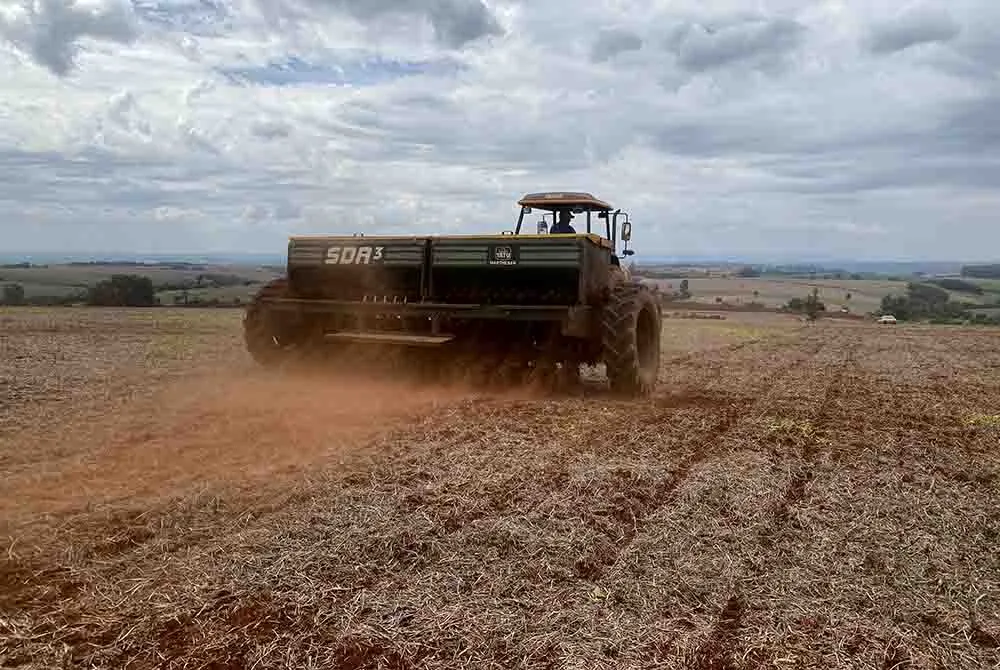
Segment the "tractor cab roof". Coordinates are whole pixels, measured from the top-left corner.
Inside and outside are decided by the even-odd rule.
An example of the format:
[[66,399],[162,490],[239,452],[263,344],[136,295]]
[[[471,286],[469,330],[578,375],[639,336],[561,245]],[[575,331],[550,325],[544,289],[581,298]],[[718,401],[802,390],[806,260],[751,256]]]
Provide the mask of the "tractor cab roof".
[[585,192],[541,192],[539,193],[530,193],[523,196],[517,203],[523,207],[552,211],[558,209],[570,208],[576,211],[609,211],[613,209],[611,205]]

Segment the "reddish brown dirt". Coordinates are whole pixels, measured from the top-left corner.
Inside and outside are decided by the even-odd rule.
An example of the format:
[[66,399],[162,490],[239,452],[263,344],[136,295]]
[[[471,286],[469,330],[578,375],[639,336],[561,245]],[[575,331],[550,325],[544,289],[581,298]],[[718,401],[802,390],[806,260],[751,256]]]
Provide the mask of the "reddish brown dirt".
[[0,516],[11,518],[70,511],[91,505],[116,501],[151,501],[164,496],[184,495],[205,487],[258,486],[275,477],[293,474],[359,457],[375,436],[406,425],[442,404],[462,398],[462,392],[373,381],[343,375],[317,376],[235,375],[222,370],[214,374],[177,381],[147,400],[132,403],[126,411],[60,425],[54,434],[34,438],[32,459],[10,468],[0,487]]

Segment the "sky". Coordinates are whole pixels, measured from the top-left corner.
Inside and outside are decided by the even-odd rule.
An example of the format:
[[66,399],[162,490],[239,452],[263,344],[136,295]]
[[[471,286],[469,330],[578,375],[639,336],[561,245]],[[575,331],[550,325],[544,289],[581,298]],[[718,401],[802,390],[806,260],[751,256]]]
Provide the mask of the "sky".
[[588,0],[17,0],[0,2],[0,252],[283,252],[290,234],[496,233],[513,225],[523,193],[550,190],[588,191],[631,213],[636,261],[645,256],[717,256],[770,259],[814,258],[990,261],[1000,259],[1000,5],[996,0]]

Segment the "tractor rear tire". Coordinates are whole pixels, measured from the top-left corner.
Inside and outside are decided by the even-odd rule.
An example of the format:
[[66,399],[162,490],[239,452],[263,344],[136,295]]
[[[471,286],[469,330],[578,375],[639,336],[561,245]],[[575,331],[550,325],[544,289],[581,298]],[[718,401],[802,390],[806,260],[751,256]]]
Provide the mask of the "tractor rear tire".
[[287,321],[281,321],[279,316],[265,301],[266,299],[286,297],[289,293],[287,278],[278,278],[264,285],[257,293],[245,311],[243,325],[245,346],[252,358],[259,364],[266,367],[273,367],[289,359],[304,341],[306,333],[294,315],[290,314]]
[[659,304],[651,290],[642,284],[624,281],[613,286],[609,300],[602,312],[602,346],[609,384],[612,391],[632,396],[642,396],[650,394],[656,385],[660,363],[660,343],[662,327],[662,316]]

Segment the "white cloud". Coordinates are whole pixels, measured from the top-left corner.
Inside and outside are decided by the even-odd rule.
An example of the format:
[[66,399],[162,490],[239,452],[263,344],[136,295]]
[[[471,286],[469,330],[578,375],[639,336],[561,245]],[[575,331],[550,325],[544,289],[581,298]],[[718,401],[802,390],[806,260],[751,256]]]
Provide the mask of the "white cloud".
[[648,0],[585,3],[465,0],[149,0],[123,1],[27,0],[0,4],[0,63],[8,93],[0,102],[0,233],[9,249],[280,251],[289,232],[500,230],[516,217],[515,200],[525,191],[568,188],[592,191],[633,212],[639,254],[818,255],[979,258],[1000,246],[995,221],[1000,148],[996,111],[1000,106],[1000,9],[990,0],[925,0],[907,4],[845,0],[802,3],[793,0],[660,3]]

